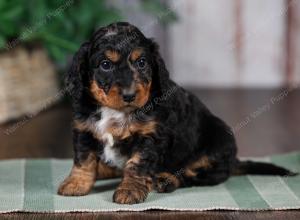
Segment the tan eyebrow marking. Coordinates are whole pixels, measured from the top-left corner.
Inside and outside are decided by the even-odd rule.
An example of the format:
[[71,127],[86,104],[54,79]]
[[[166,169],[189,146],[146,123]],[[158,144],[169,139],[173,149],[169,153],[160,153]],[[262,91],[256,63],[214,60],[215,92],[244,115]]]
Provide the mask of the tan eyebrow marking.
[[105,51],[104,55],[105,53],[105,55],[110,61],[115,62],[119,61],[121,56],[117,51],[113,50],[106,50],[108,51]]
[[133,61],[133,62],[137,60],[142,54],[143,53],[143,49],[141,48],[137,48],[135,49],[131,52],[130,57],[131,61]]

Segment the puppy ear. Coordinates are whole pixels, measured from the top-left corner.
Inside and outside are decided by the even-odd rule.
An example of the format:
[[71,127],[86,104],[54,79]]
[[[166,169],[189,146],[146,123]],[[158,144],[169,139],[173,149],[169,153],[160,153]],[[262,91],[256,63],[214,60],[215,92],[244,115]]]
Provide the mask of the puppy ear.
[[153,57],[152,63],[153,61],[153,77],[154,85],[158,86],[161,93],[165,93],[169,88],[170,79],[169,77],[169,73],[165,65],[165,63],[161,56],[159,52],[159,47],[157,43],[151,39],[150,38],[150,43],[151,45],[150,50],[152,51]]
[[87,57],[89,49],[89,42],[84,42],[74,56],[70,67],[64,78],[65,85],[67,90],[72,98],[75,100],[79,100],[81,97],[83,93],[84,87],[84,82],[88,81],[87,76],[88,78],[88,66]]

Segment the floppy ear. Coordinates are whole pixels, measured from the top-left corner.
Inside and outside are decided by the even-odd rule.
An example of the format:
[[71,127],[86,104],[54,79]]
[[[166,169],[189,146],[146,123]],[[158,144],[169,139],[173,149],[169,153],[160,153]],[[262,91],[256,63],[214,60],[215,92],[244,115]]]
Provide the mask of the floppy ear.
[[150,39],[151,45],[151,49],[153,56],[152,55],[153,59],[152,61],[153,63],[153,80],[155,85],[159,87],[159,89],[162,94],[166,92],[169,88],[170,87],[169,84],[170,80],[169,77],[169,73],[167,69],[166,68],[165,63],[161,56],[159,52],[159,47],[157,43]]
[[84,82],[87,82],[86,78],[88,77],[88,64],[87,57],[89,49],[89,42],[84,42],[74,56],[70,67],[69,70],[66,74],[64,80],[66,88],[73,100],[79,100],[81,97],[83,93],[84,87]]

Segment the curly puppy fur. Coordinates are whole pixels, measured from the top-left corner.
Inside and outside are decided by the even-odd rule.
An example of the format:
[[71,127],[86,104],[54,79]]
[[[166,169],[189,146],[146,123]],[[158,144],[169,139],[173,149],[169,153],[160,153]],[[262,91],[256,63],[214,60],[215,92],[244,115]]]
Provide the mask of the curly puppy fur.
[[74,112],[73,139],[75,156],[74,165],[70,174],[57,190],[59,194],[67,196],[76,196],[88,194],[92,188],[96,179],[123,177],[114,194],[112,201],[123,204],[142,203],[153,188],[159,192],[171,192],[180,187],[211,185],[218,184],[228,179],[231,175],[252,174],[294,175],[289,170],[266,163],[257,163],[248,161],[240,162],[236,157],[237,149],[235,139],[231,130],[223,121],[211,113],[197,97],[180,87],[169,78],[169,73],[159,53],[157,44],[151,39],[146,38],[135,26],[124,22],[118,22],[99,29],[94,33],[89,41],[82,44],[79,50],[75,55],[70,69],[66,77],[66,85],[72,99]]

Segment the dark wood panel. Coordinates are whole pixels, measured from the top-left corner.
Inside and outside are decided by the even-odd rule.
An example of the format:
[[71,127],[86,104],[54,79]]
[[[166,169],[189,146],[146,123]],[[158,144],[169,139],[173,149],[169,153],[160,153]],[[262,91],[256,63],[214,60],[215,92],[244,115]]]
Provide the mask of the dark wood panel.
[[[228,123],[235,130],[240,156],[262,156],[298,150],[300,150],[300,116],[299,112],[300,104],[300,90],[291,90],[289,93],[287,89],[279,90],[227,90],[223,91],[217,90],[193,90],[202,101],[207,104],[210,109]],[[248,116],[251,120],[246,120]],[[244,126],[239,125],[244,124]]]
[[98,219],[105,220],[117,219],[128,220],[152,220],[156,219],[173,220],[197,220],[201,219],[206,220],[251,220],[255,219],[268,220],[300,220],[300,211],[274,211],[252,212],[226,211],[193,212],[180,212],[158,211],[147,211],[145,212],[130,212],[98,213],[76,213],[54,214],[47,214],[27,213],[19,214],[21,213],[8,214],[2,215],[3,219],[12,220],[26,219],[31,220],[42,220],[46,219],[57,220],[65,220],[70,219],[74,220],[85,219],[94,220]]
[[24,157],[28,158],[49,157],[56,157],[63,158],[72,156],[71,135],[71,108],[66,104],[61,103],[43,112],[32,118],[28,119],[24,116],[17,120],[7,123],[4,125],[0,126],[0,159],[9,158],[17,158]]

